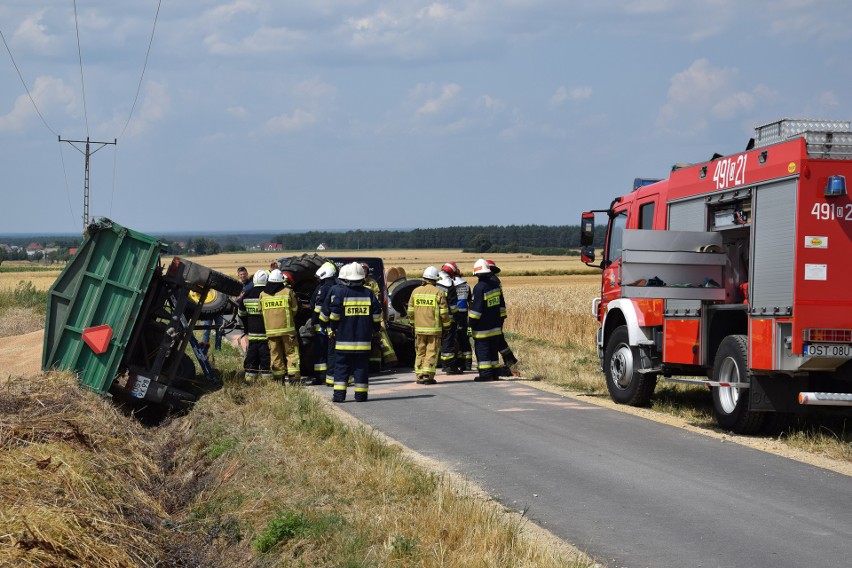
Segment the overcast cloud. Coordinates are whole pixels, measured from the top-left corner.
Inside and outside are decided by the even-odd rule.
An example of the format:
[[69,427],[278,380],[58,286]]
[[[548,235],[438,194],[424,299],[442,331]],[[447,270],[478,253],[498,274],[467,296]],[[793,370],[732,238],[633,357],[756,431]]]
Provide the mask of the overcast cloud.
[[830,0],[788,0],[741,2],[730,0],[485,0],[447,1],[311,0],[162,1],[145,75],[139,83],[159,0],[76,0],[80,51],[72,1],[5,0],[0,8],[0,28],[29,91],[28,95],[7,52],[0,53],[0,150],[3,156],[0,233],[81,230],[84,155],[56,138],[117,142],[91,156],[91,213],[145,231],[283,230],[420,227],[480,224],[577,224],[581,210],[603,207],[630,188],[634,177],[664,177],[674,163],[704,161],[714,154],[742,151],[756,125],[785,117],[852,119],[849,91],[852,86],[852,4]]

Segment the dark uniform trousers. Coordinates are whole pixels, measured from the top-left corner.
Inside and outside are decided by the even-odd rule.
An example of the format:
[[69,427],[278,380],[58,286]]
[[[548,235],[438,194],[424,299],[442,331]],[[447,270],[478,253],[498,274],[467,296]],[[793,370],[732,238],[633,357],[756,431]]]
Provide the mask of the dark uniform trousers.
[[477,360],[478,376],[474,380],[488,381],[497,379],[499,375],[499,369],[500,365],[499,356],[499,346],[502,335],[492,336],[493,337],[476,338],[474,341],[474,347]]
[[268,342],[265,336],[261,338],[249,338],[244,361],[245,376],[249,380],[258,376],[259,373],[262,378],[271,378],[270,365],[270,354]]
[[354,377],[354,399],[359,402],[366,401],[368,396],[368,382],[371,351],[354,351],[350,352],[338,350],[335,354],[334,371],[334,384],[333,401],[340,402],[345,400],[349,377]]

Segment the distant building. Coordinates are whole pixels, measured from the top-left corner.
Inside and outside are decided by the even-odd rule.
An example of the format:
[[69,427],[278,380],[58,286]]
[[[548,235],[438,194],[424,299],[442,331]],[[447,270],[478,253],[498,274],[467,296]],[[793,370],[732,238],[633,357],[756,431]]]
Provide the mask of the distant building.
[[13,248],[3,243],[0,243],[0,249],[7,253],[11,253]]
[[279,243],[267,242],[262,245],[263,250],[269,252],[276,252],[283,251],[283,244]]
[[29,257],[31,257],[39,252],[43,252],[44,248],[40,243],[32,242],[26,248],[26,252]]
[[326,251],[330,248],[328,244],[324,243],[320,243],[317,247],[316,250],[319,251]]

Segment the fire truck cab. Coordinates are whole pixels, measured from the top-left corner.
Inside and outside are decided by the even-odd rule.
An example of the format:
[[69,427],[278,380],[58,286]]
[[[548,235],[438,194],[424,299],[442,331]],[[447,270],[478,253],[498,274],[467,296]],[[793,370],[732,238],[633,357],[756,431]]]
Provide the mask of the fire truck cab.
[[706,385],[712,389],[715,416],[721,428],[743,434],[759,433],[769,423],[777,424],[813,405],[852,406],[852,203],[846,190],[846,179],[852,175],[852,122],[786,119],[759,126],[744,152],[726,156],[716,155],[706,163],[674,166],[667,180],[636,179],[632,192],[612,200],[608,209],[582,213],[581,228],[584,261],[592,266],[595,213],[607,214],[606,240],[599,266],[602,270],[601,292],[592,309],[600,324],[597,338],[598,354],[612,400],[626,405],[647,405],[659,376],[670,381]]

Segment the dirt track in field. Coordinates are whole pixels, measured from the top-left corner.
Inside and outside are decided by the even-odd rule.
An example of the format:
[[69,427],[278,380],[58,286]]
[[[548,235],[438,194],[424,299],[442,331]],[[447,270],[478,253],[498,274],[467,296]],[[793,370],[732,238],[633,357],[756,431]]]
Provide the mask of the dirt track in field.
[[44,329],[25,334],[0,338],[0,380],[4,380],[11,376],[29,376],[38,374],[41,369],[41,364]]

